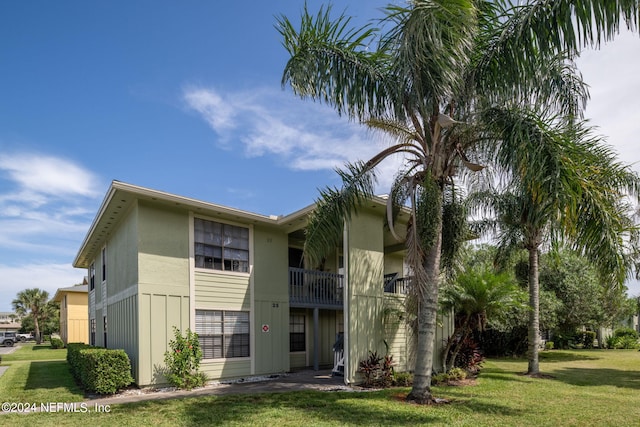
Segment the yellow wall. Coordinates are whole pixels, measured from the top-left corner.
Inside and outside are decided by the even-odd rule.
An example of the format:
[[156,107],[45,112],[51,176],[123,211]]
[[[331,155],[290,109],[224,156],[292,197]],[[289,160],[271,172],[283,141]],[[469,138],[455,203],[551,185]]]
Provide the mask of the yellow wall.
[[62,302],[60,310],[60,331],[61,337],[65,344],[78,342],[89,343],[88,318],[88,297],[86,292],[64,292],[62,298]]

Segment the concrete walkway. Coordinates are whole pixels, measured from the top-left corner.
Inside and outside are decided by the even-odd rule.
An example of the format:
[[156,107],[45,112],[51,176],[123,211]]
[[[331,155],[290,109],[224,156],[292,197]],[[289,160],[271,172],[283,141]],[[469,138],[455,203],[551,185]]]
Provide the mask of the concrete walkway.
[[[15,345],[11,347],[8,347],[4,346],[0,347],[0,359],[4,355],[13,353],[19,347]],[[8,368],[10,366],[4,365],[0,365],[0,378]]]
[[97,396],[88,398],[85,402],[100,405],[107,405],[129,403],[142,401],[205,396],[214,395],[245,394],[283,392],[307,390],[330,391],[354,391],[355,389],[345,385],[342,377],[333,377],[330,370],[318,371],[306,370],[297,372],[268,377],[263,377],[230,383],[220,383],[208,385],[204,387],[189,391],[171,389],[141,390],[137,389],[125,391],[117,395],[104,397]]

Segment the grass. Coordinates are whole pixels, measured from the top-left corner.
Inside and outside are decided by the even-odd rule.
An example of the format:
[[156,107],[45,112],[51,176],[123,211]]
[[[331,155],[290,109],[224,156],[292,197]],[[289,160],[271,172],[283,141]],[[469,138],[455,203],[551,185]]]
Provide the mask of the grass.
[[[133,404],[112,405],[109,413],[95,413],[90,405],[88,413],[52,413],[0,415],[0,423],[8,425],[74,426],[87,425],[122,425],[139,426],[158,425],[185,426],[208,425],[243,426],[279,426],[420,425],[424,424],[458,426],[536,426],[633,425],[640,417],[640,352],[631,350],[576,350],[545,352],[541,354],[541,368],[550,378],[532,378],[522,375],[526,368],[526,361],[521,359],[494,359],[486,362],[476,385],[463,387],[434,387],[435,395],[452,400],[449,405],[419,406],[405,403],[403,399],[410,389],[404,388],[370,392],[316,392],[312,391],[247,395],[214,396],[142,402]],[[59,390],[45,387],[44,391],[27,387],[22,397],[27,401],[40,400],[29,396],[48,396],[44,401],[59,401]],[[0,380],[0,396],[14,396],[4,388],[10,380],[6,376],[12,368]],[[64,379],[65,374],[61,371],[51,375]],[[67,384],[64,393],[75,393]],[[24,387],[30,382],[21,378]]]
[[68,366],[66,362],[66,349],[51,349],[49,344],[38,345],[27,343],[22,345],[14,353],[2,356],[2,364],[11,366],[0,379],[0,394],[5,401],[18,402],[72,402],[84,399],[83,392],[75,383],[69,372]]

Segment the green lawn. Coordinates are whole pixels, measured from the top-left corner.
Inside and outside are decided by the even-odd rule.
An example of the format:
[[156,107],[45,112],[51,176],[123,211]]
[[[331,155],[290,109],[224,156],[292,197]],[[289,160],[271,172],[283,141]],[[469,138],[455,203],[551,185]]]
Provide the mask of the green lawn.
[[51,349],[49,344],[36,345],[29,343],[24,343],[12,354],[2,355],[2,365],[11,366],[0,379],[0,395],[3,401],[20,402],[72,402],[84,399],[82,390],[76,385],[70,374],[66,360],[66,349]]
[[[548,378],[531,378],[521,375],[526,369],[526,361],[519,359],[487,360],[476,385],[463,387],[435,387],[436,395],[452,400],[449,405],[421,406],[404,403],[403,398],[409,389],[405,388],[371,392],[297,392],[251,395],[191,398],[113,405],[110,413],[45,413],[25,415],[14,414],[0,416],[0,423],[4,425],[57,425],[61,426],[102,425],[106,426],[119,425],[143,426],[154,425],[181,426],[208,425],[311,426],[378,425],[520,426],[617,426],[636,425],[640,419],[640,352],[632,350],[578,350],[545,352],[541,354],[541,368]],[[31,402],[30,394],[49,397],[45,401],[61,401],[59,395],[78,396],[76,389],[68,384],[60,390],[46,387],[44,391],[30,388],[25,389],[23,398]],[[7,378],[0,378],[0,395],[7,397]],[[28,376],[20,380],[25,388],[29,382]],[[64,381],[63,371],[56,374]]]

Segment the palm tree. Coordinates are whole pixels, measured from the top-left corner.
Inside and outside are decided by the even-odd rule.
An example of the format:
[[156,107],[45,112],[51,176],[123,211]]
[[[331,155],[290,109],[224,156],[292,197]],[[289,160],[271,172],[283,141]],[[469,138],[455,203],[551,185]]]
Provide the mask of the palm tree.
[[[457,354],[468,335],[474,331],[483,331],[489,319],[501,315],[514,308],[522,307],[524,303],[523,295],[514,278],[505,272],[496,273],[486,268],[468,269],[459,274],[453,282],[443,286],[441,304],[443,309],[455,312],[455,320],[456,326],[444,352],[444,369],[455,366]],[[449,353],[455,343],[456,345],[451,355]]]
[[278,20],[278,29],[291,56],[284,69],[282,85],[289,84],[297,95],[328,103],[338,111],[393,136],[398,141],[368,161],[349,165],[340,172],[344,186],[321,191],[318,207],[308,226],[305,250],[308,260],[318,259],[337,246],[344,222],[363,200],[372,195],[376,166],[391,155],[406,155],[405,165],[391,191],[390,203],[412,203],[413,216],[407,235],[408,259],[413,271],[418,310],[417,356],[413,388],[407,399],[427,403],[433,402],[430,386],[436,323],[442,240],[442,200],[460,169],[481,170],[481,166],[469,160],[478,142],[475,126],[465,126],[481,118],[476,112],[487,105],[497,105],[526,100],[538,106],[577,117],[587,97],[586,89],[572,64],[565,59],[572,58],[584,43],[598,44],[602,35],[609,39],[618,28],[623,11],[630,22],[637,18],[635,2],[585,1],[541,1],[515,6],[501,2],[462,0],[412,0],[406,7],[388,6],[380,23],[385,32],[368,25],[358,29],[350,29],[350,19],[343,15],[332,21],[329,8],[321,8],[315,17],[304,8],[299,31],[285,16]]
[[17,298],[12,301],[12,305],[15,312],[22,317],[29,315],[33,318],[36,338],[36,341],[39,345],[41,342],[40,327],[39,323],[43,318],[47,311],[47,304],[49,297],[48,291],[32,288],[30,289],[25,289],[17,294]]
[[[486,188],[473,193],[468,202],[479,212],[490,215],[489,219],[478,222],[478,230],[495,232],[498,244],[497,261],[505,260],[514,249],[526,249],[528,253],[529,318],[528,327],[528,375],[540,374],[538,355],[540,341],[539,328],[539,254],[544,244],[555,247],[565,243],[586,257],[599,268],[607,284],[621,286],[633,268],[632,254],[637,240],[637,228],[630,217],[631,207],[625,200],[626,195],[637,196],[640,183],[638,176],[628,167],[616,161],[614,153],[581,122],[566,123],[555,122],[550,118],[541,118],[529,112],[499,110],[485,111],[484,123],[502,133],[500,144],[486,148],[487,154],[496,160],[496,166],[505,174],[502,180],[489,182]],[[496,190],[496,181],[501,188]]]

